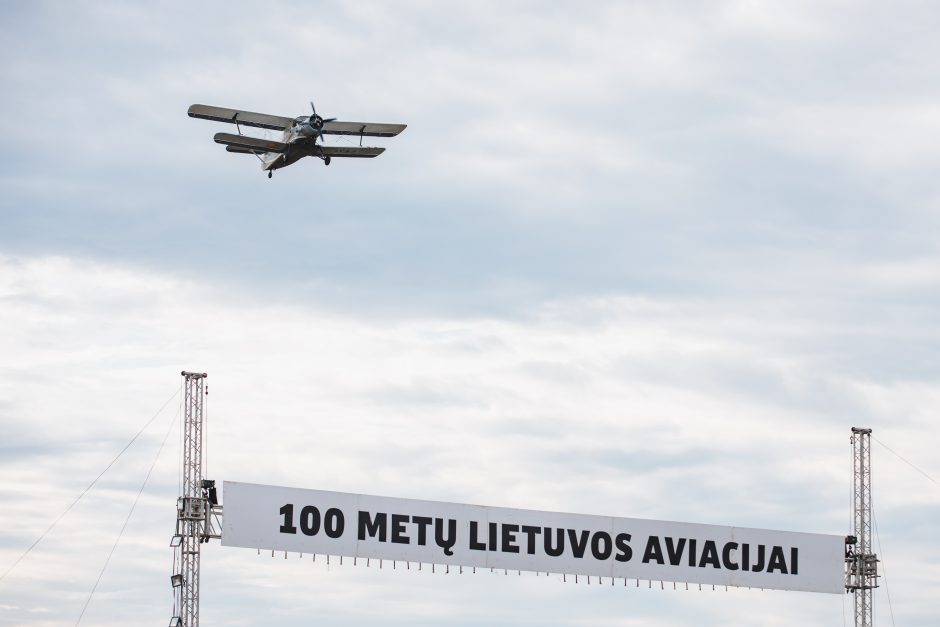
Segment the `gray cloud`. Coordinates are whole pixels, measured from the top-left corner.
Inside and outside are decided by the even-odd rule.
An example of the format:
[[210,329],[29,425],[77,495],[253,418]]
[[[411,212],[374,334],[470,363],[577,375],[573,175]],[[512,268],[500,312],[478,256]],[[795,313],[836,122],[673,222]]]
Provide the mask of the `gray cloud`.
[[[756,13],[732,4],[705,14],[680,4],[650,8],[605,6],[589,10],[462,11],[418,4],[364,9],[324,4],[315,23],[266,15],[253,20],[209,8],[157,12],[135,9],[21,11],[7,20],[14,58],[3,74],[15,97],[4,105],[7,184],[3,246],[21,252],[61,252],[181,270],[195,266],[217,281],[266,285],[272,297],[317,299],[348,311],[367,303],[383,315],[433,310],[518,312],[547,298],[623,291],[651,294],[674,292],[720,297],[729,291],[792,292],[798,298],[852,283],[857,257],[894,263],[934,249],[932,236],[910,228],[912,218],[935,232],[936,222],[922,205],[931,203],[933,144],[916,142],[931,125],[931,94],[918,79],[931,73],[932,40],[904,19],[860,11],[850,20],[831,7],[806,6],[783,13],[766,6]],[[255,172],[256,164],[219,153],[209,140],[213,125],[187,119],[182,111],[194,99],[264,110],[302,109],[310,96],[338,115],[397,118],[412,124],[379,161],[324,170],[306,163],[270,184]],[[230,33],[248,29],[255,43],[233,46]],[[870,89],[879,80],[893,87],[888,94]],[[98,34],[94,48],[82,43],[87,32]],[[304,80],[312,63],[317,67],[315,84]],[[902,46],[873,46],[871,41],[903,41]]]

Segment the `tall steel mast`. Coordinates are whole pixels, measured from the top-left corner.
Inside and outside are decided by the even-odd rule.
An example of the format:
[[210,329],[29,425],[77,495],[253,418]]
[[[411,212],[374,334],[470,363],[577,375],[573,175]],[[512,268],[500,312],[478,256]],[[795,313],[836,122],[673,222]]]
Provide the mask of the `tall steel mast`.
[[855,620],[855,627],[871,627],[873,623],[873,589],[878,587],[877,556],[872,550],[872,502],[870,444],[871,429],[853,427],[851,439],[853,451],[853,510],[854,536],[847,537],[846,566],[847,576],[846,589],[854,594]]
[[174,563],[171,581],[175,595],[174,614],[169,627],[198,627],[199,621],[200,553],[201,544],[212,538],[220,538],[218,521],[222,511],[218,503],[214,481],[203,479],[203,450],[205,391],[204,382],[208,374],[183,371],[184,383],[183,433],[182,442],[182,493],[178,499],[176,530],[171,542],[174,552]]

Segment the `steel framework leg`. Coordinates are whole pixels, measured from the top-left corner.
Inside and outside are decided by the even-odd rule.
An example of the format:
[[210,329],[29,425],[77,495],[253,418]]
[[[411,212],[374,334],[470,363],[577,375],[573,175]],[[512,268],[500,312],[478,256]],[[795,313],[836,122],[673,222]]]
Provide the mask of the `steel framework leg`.
[[853,449],[853,511],[854,535],[847,538],[846,565],[847,576],[845,588],[853,593],[855,604],[855,627],[871,627],[873,623],[873,591],[877,586],[877,556],[872,550],[872,505],[870,443],[871,429],[853,427],[851,440]]

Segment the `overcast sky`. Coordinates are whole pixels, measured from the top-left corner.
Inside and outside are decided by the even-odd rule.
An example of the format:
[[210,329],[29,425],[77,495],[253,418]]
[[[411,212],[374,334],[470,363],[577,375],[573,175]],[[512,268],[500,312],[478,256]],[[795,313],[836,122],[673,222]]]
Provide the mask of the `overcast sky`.
[[[836,534],[850,533],[851,426],[873,427],[875,437],[934,479],[940,478],[936,408],[940,402],[940,7],[928,2],[726,2],[521,3],[517,2],[3,3],[0,12],[0,414],[0,571],[5,571],[169,398],[167,407],[110,472],[0,584],[0,625],[74,625],[175,414],[182,369],[209,372],[208,476],[215,479],[526,508]],[[851,597],[810,593],[598,587],[526,575],[449,575],[324,564],[211,544],[203,551],[202,621],[222,625],[686,625],[851,623]],[[940,617],[940,487],[876,442],[873,446],[874,500],[886,583],[876,593],[876,622],[927,627]],[[171,614],[171,548],[180,460],[177,423],[81,624],[166,624]],[[398,138],[365,140],[388,150],[375,160],[302,161],[267,178],[253,157],[226,153],[211,137],[229,126],[186,117],[189,104],[204,103],[288,116],[305,115],[311,98],[325,117],[409,124]]]

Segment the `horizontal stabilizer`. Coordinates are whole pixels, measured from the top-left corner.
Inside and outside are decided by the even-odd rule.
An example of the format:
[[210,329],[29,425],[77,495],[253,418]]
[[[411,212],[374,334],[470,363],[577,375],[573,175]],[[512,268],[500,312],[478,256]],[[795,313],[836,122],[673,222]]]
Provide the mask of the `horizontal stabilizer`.
[[287,151],[288,145],[282,142],[247,136],[224,133],[217,133],[214,137],[214,141],[218,143],[258,152],[264,152],[283,153]]
[[323,157],[348,157],[369,158],[378,156],[384,152],[386,148],[378,147],[344,147],[322,146],[321,149]]
[[394,137],[403,131],[407,125],[403,124],[368,123],[336,121],[324,122],[322,130],[323,135],[324,134],[366,136],[383,137]]
[[283,130],[291,127],[294,123],[294,119],[286,117],[251,112],[219,107],[197,104],[189,107],[188,113],[190,117],[230,123],[274,130]]

